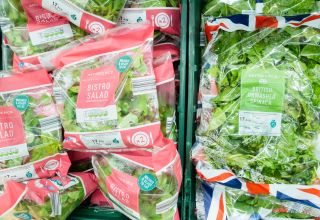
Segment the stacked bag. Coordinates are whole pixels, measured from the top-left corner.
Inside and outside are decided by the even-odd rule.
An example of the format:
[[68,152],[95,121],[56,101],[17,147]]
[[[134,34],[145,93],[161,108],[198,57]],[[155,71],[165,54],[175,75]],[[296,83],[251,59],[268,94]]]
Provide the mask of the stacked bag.
[[320,217],[319,181],[320,83],[319,73],[320,69],[320,17],[319,2],[313,0],[291,1],[276,1],[268,0],[258,1],[250,0],[226,1],[214,0],[204,2],[202,21],[202,27],[207,40],[203,53],[199,92],[199,106],[197,137],[191,153],[198,177],[196,202],[198,219],[315,219]]
[[180,3],[176,1],[151,0],[153,1],[81,1],[67,0],[63,1],[5,0],[0,3],[1,20],[5,21],[2,29],[6,43],[14,53],[12,68],[0,73],[0,204],[0,219],[65,219],[80,205],[100,206],[116,209],[131,219],[179,219],[177,204],[182,178],[182,171],[180,157],[176,147],[177,129],[175,119],[177,94],[179,83],[179,70]]

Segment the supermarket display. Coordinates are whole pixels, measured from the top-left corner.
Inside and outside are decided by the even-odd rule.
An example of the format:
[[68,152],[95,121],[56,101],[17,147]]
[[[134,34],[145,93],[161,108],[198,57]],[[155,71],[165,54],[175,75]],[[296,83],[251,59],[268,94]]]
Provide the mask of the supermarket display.
[[[53,219],[151,219],[180,220],[178,203],[182,181],[182,165],[178,150],[184,153],[183,137],[178,137],[178,124],[175,116],[180,114],[177,100],[184,100],[179,97],[177,80],[186,78],[180,74],[180,38],[186,38],[180,35],[180,2],[176,0],[129,1],[125,0],[85,1],[61,0],[57,1],[13,0],[2,0],[0,4],[0,24],[3,35],[2,60],[3,71],[0,72],[0,204],[0,219],[7,220],[32,219],[36,220]],[[7,46],[15,53],[7,53]]]
[[53,177],[49,179],[44,179],[32,180],[23,183],[19,183],[11,181],[7,182],[4,192],[0,197],[1,206],[0,209],[0,219],[6,220],[21,219],[65,219],[98,187],[94,175],[90,173],[71,173],[65,178],[57,177]]

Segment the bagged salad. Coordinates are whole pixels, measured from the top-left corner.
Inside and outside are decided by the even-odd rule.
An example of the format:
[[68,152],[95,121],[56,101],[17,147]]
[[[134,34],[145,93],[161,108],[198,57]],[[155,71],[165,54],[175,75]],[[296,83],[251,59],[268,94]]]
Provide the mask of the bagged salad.
[[108,29],[115,27],[119,18],[121,12],[125,5],[127,0],[105,0],[101,1],[87,0],[83,1],[79,0],[61,0],[57,1],[49,0],[40,0],[42,7],[52,12],[60,15],[68,19],[72,23],[83,30],[89,33],[97,34],[102,34]]
[[[59,62],[70,62],[54,73],[55,77],[54,86],[55,96],[65,132],[64,148],[72,150],[121,150],[127,148],[149,148],[154,145],[161,146],[163,142],[163,136],[161,132],[158,108],[158,103],[155,78],[152,65],[152,42],[153,30],[152,26],[141,26],[140,32],[128,36],[126,31],[119,35],[112,33],[105,36],[102,40],[82,45],[75,51],[69,51],[63,55],[59,56]],[[115,30],[116,34],[125,28]],[[129,28],[131,32],[137,31]],[[73,62],[70,60],[78,60]]]
[[50,12],[42,8],[38,2],[34,0],[4,0],[0,2],[0,13],[4,15],[11,23],[2,27],[2,31],[6,37],[8,43],[13,51],[22,59],[31,59],[39,61],[38,55],[44,53],[54,50],[76,39],[85,35],[83,31],[77,27],[69,24],[68,20],[56,14]]
[[[204,57],[204,61],[200,83],[200,92],[202,107],[200,124],[196,133],[198,140],[193,149],[192,154],[196,164],[200,162],[208,164],[207,168],[214,172],[219,169],[230,171],[240,178],[251,182],[274,184],[291,184],[310,185],[314,184],[318,177],[319,159],[317,155],[319,150],[317,141],[320,129],[319,116],[319,100],[320,96],[319,83],[319,50],[319,15],[307,15],[296,17],[267,17],[259,16],[254,18],[256,29],[252,31],[246,31],[244,25],[239,25],[223,27],[220,19],[215,19],[211,25],[214,37],[207,48]],[[199,164],[198,172],[203,170]]]
[[89,196],[94,192],[97,187],[96,179],[94,175],[90,173],[69,173],[71,174],[64,178],[58,177],[53,177],[49,179],[44,179],[32,180],[23,183],[19,183],[11,181],[6,184],[5,191],[0,197],[1,206],[0,209],[0,219],[7,220],[32,219],[39,220],[46,220],[51,219],[64,220]]
[[179,219],[177,207],[177,203],[182,177],[180,158],[174,143],[170,141],[163,147],[154,151],[146,150],[140,150],[128,152],[95,155],[92,160],[95,173],[100,187],[115,208],[127,216],[132,219],[146,219],[150,220],[157,219]]
[[134,24],[143,23],[152,24],[154,27],[154,29],[163,33],[174,35],[180,35],[180,0],[128,0],[128,1],[119,19],[119,24]]
[[202,220],[216,220],[220,219],[225,220],[227,219],[232,220],[250,220],[273,219],[289,220],[296,219],[310,219],[308,220],[317,219],[320,215],[320,210],[316,208],[294,201],[284,201],[268,195],[260,195],[247,193],[238,189],[234,189],[217,184],[211,184],[199,181],[197,185],[196,204],[196,209],[197,219]]
[[162,54],[161,56],[154,58],[153,65],[156,79],[159,104],[159,109],[161,125],[161,129],[164,136],[169,138],[173,140],[177,140],[177,129],[175,117],[176,102],[175,85],[175,76],[173,64],[170,52]]
[[51,79],[45,70],[39,69],[27,73],[3,72],[0,75],[4,76],[0,80],[0,174],[1,184],[8,179],[24,180],[34,178],[51,176],[56,172],[63,174],[67,174],[70,163],[67,154],[60,154],[62,148],[61,143],[62,139],[61,124],[59,116],[52,98],[52,83]]

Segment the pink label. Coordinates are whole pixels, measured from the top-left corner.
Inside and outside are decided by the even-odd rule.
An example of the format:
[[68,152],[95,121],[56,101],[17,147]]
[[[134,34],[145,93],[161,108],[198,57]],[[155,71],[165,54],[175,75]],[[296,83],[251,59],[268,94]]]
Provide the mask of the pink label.
[[68,20],[41,7],[41,5],[37,1],[29,0],[21,0],[21,3],[26,14],[28,19],[28,23],[27,26],[29,33],[30,38],[33,45],[37,45],[61,39],[68,38],[72,37],[73,35],[71,28],[69,24]]
[[[150,148],[156,146],[163,146],[163,135],[160,128],[160,123],[156,123],[138,127],[116,131],[105,132],[101,133],[89,132],[74,134],[76,133],[68,133],[68,131],[65,131],[65,139],[63,144],[64,148],[71,150],[85,149],[96,150],[102,150],[106,149],[116,151],[122,148]],[[114,140],[117,137],[117,142],[115,145]]]
[[146,8],[148,9],[142,8],[125,8],[119,22],[123,24],[150,23],[153,24],[155,30],[159,30],[162,32],[175,35],[180,35],[180,8]]
[[116,203],[119,206],[123,205],[128,208],[132,210],[133,212],[132,214],[136,216],[139,211],[139,197],[140,189],[138,185],[138,179],[134,177],[122,172],[115,169],[112,169],[112,173],[111,175],[106,177],[106,184],[109,195],[112,199],[112,200],[116,200],[112,203]]
[[78,96],[77,103],[77,107],[80,108],[102,107],[106,107],[108,105],[114,104],[115,92],[118,84],[119,78],[119,72],[112,66],[101,67],[96,69],[90,70],[84,70],[81,75],[80,82],[80,90]]
[[0,161],[3,161],[20,157],[28,156],[29,155],[26,143],[26,140],[24,131],[24,127],[22,119],[20,112],[11,106],[7,107],[2,106],[4,107],[0,107]]
[[98,34],[103,34],[108,29],[115,27],[116,24],[112,22],[106,20],[100,17],[94,16],[86,12],[84,12],[81,19],[80,28],[88,32],[89,33]]
[[175,74],[174,73],[174,68],[173,63],[171,57],[167,58],[169,59],[164,59],[164,61],[155,65],[154,63],[154,71],[156,79],[156,84],[163,83],[170,81],[173,81],[174,79]]
[[106,66],[90,70],[86,70],[81,74],[80,83],[80,87],[77,102],[77,107],[76,112],[77,116],[77,120],[79,123],[84,122],[89,122],[105,120],[113,120],[117,119],[117,112],[115,102],[115,92],[117,88],[119,81],[119,77],[120,75],[116,68],[112,66]]

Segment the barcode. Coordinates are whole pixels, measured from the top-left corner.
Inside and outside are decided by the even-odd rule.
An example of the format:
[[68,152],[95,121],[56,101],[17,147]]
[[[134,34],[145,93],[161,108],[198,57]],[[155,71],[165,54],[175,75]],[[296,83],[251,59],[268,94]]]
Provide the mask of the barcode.
[[132,81],[132,89],[134,97],[136,95],[146,94],[151,92],[155,92],[156,90],[156,86],[155,77],[153,76],[147,76],[145,77],[141,77],[133,78]]
[[200,47],[205,47],[206,43],[205,33],[204,32],[200,32]]
[[167,117],[166,124],[166,134],[169,135],[175,122],[175,113],[174,111],[173,117]]
[[49,196],[51,200],[51,204],[52,210],[51,217],[60,216],[61,214],[62,207],[61,204],[59,192],[51,192],[50,191]]
[[46,118],[39,119],[40,125],[41,130],[44,132],[49,132],[58,130],[62,128],[61,123],[59,116],[55,115],[54,116],[44,117]]
[[53,89],[53,93],[56,103],[59,104],[64,103],[65,99],[63,92],[61,87],[57,86],[54,86]]
[[168,199],[157,204],[156,205],[156,214],[160,214],[164,213],[173,208],[177,205],[178,197],[178,193],[176,194],[172,197]]

